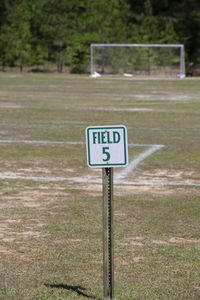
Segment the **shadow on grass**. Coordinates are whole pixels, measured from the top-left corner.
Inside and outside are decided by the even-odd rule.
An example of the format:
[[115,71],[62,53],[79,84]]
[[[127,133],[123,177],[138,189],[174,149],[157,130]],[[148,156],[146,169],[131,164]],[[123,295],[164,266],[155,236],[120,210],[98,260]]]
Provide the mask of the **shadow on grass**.
[[75,292],[80,296],[82,296],[89,299],[93,299],[100,300],[94,296],[87,295],[85,292],[82,291],[86,291],[86,288],[79,286],[73,286],[62,284],[44,284],[46,287],[62,289],[66,289],[66,290]]

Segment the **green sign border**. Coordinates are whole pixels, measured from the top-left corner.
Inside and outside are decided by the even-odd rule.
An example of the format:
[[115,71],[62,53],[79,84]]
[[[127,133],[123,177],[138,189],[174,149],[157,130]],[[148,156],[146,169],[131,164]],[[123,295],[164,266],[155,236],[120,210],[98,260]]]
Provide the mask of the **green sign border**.
[[[128,149],[127,150],[128,145],[126,143],[126,133],[127,131],[125,126],[100,126],[98,127],[87,127],[86,130],[87,145],[88,165],[92,167],[98,166],[99,167],[115,167],[126,166],[128,161],[127,157]],[[91,164],[90,146],[89,139],[89,131],[92,130],[99,130],[101,129],[123,129],[124,145],[124,163],[119,164],[111,164],[107,163],[103,164]]]

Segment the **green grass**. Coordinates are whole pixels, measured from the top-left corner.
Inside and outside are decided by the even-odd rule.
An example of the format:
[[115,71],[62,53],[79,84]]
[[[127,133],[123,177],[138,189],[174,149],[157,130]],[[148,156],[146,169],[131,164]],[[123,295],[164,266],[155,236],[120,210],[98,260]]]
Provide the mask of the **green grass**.
[[[48,145],[26,144],[19,141],[25,140],[48,141],[85,141],[85,127],[95,125],[127,125],[129,143],[138,144],[162,144],[166,146],[143,160],[135,171],[129,174],[125,181],[140,182],[140,186],[116,184],[114,188],[115,298],[121,300],[142,300],[175,299],[196,300],[200,298],[200,279],[199,262],[200,241],[199,228],[200,204],[199,187],[183,185],[187,183],[200,183],[199,133],[200,93],[199,80],[148,80],[90,79],[85,76],[78,76],[50,74],[18,74],[0,73],[0,140],[15,140],[17,143],[0,143],[0,208],[1,212],[0,225],[0,300],[26,300],[103,299],[102,242],[102,203],[101,170],[92,170],[87,167],[85,145]],[[30,176],[39,177],[67,177],[66,181],[51,182],[28,180]],[[129,147],[129,161],[148,148],[147,146]],[[176,186],[146,186],[141,183],[156,182],[177,182],[183,184]],[[6,176],[23,176],[24,179],[2,179]],[[96,179],[97,183],[91,183],[90,179]]]

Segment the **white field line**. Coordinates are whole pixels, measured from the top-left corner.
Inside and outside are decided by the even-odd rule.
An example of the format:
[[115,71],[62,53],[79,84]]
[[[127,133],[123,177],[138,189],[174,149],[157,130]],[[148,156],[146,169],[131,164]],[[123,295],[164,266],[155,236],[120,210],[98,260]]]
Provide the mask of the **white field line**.
[[29,176],[13,175],[0,175],[0,179],[5,179],[22,180],[28,180],[40,182],[58,182],[63,181],[70,180],[70,178],[62,177],[51,177],[35,176]]
[[[85,144],[85,142],[75,141],[58,141],[40,140],[20,140],[11,139],[7,140],[0,140],[0,144],[14,144],[19,143],[30,144],[53,145],[72,145],[70,144],[76,145],[81,144],[81,145]],[[132,144],[128,144],[128,146],[133,147],[146,147],[161,146],[165,146],[163,145],[145,144],[136,144],[130,143]]]
[[66,141],[54,141],[38,140],[0,140],[0,144],[14,144],[21,143],[25,144],[40,145],[81,145],[85,144],[84,142],[80,142]]
[[[99,179],[96,179],[92,180],[77,178],[58,177],[54,177],[30,176],[10,175],[0,175],[0,179],[17,180],[29,180],[39,182],[54,182],[69,181],[73,181],[79,183],[94,183],[101,184],[103,180]],[[124,185],[141,186],[181,186],[200,187],[200,184],[195,183],[169,182],[129,182],[124,181],[119,183]]]
[[[136,146],[142,147],[146,147],[148,146],[149,148],[134,159],[131,162],[127,167],[117,174],[114,178],[114,182],[119,183],[123,179],[127,177],[139,164],[143,160],[150,155],[165,146],[163,145],[158,145],[140,144],[129,144],[130,147],[138,147]],[[65,141],[67,142],[61,141],[52,141],[38,140],[40,141],[34,140],[0,140],[1,145],[2,144],[8,144],[19,143],[41,145],[81,145],[85,143],[83,142],[75,142]]]
[[[188,186],[199,187],[200,184],[193,183],[171,182],[131,182],[123,180],[139,165],[140,161],[141,162],[147,157],[160,149],[164,147],[164,145],[136,144],[129,144],[130,147],[148,147],[148,149],[144,151],[131,161],[129,165],[120,172],[114,177],[114,182],[119,184],[143,186]],[[95,179],[94,180],[81,178],[54,177],[32,176],[10,175],[0,175],[0,179],[25,180],[30,180],[40,182],[52,182],[71,181],[83,183],[101,183],[101,180]],[[68,141],[62,141],[30,140],[0,140],[0,144],[9,144],[20,143],[38,145],[84,145],[84,142]]]
[[[148,149],[144,151],[131,161],[128,166],[121,171],[114,177],[114,181],[115,183],[119,183],[131,173],[134,169],[138,167],[138,166],[144,159],[158,150],[164,147],[164,145],[148,145],[149,147]],[[144,144],[142,145],[140,145],[136,144],[139,146],[148,146]]]
[[[52,145],[69,145],[74,144],[72,145],[85,144],[85,142],[75,141],[58,141],[40,140],[14,140],[9,139],[11,140],[0,140],[0,144],[14,144],[18,143],[31,144]],[[137,146],[140,147],[147,147],[154,146],[156,145],[146,144],[127,144],[131,147]]]
[[196,183],[177,182],[169,181],[171,182],[129,182],[123,181],[123,183],[121,184],[127,185],[131,185],[135,186],[133,185],[140,186],[187,186],[196,187],[200,187],[200,184]]

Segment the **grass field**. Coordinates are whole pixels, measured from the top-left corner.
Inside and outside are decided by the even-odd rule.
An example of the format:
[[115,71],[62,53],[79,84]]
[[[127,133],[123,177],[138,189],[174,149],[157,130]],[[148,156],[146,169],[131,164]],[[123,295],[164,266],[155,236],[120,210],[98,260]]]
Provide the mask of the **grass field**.
[[[117,180],[114,187],[115,298],[125,300],[190,299],[200,299],[200,149],[200,81],[196,79],[171,80],[93,79],[83,76],[48,74],[22,74],[0,73],[0,277],[0,300],[31,300],[102,299],[102,178],[101,169],[89,169],[86,162],[85,137],[85,127],[93,125],[126,125],[128,131],[130,169],[119,168],[114,170]],[[150,149],[154,149],[151,154],[146,152]]]

